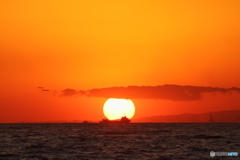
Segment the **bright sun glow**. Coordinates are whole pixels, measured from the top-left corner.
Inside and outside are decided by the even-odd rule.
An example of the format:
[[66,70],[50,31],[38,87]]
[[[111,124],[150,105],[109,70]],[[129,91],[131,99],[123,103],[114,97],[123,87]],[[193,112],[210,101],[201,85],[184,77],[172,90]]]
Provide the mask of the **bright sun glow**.
[[135,107],[132,101],[131,100],[121,99],[117,99],[109,98],[105,103],[103,107],[103,112],[106,118],[110,119],[108,120],[121,119],[121,117],[125,115],[126,117],[130,119],[134,116],[135,112]]

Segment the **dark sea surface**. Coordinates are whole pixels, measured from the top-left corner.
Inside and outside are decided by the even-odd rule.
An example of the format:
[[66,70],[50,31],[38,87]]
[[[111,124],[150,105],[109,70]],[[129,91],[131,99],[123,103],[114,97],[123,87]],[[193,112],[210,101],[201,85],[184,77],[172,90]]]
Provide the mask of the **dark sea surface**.
[[0,124],[0,159],[32,159],[41,159],[45,160],[50,159],[74,159],[78,160],[91,159],[158,159],[166,160],[177,159],[187,160],[194,159],[240,159],[240,156],[234,157],[210,157],[210,151],[221,152],[236,152],[240,153],[240,123],[231,124],[227,123],[187,123],[183,124],[179,123],[141,123],[119,124],[98,124],[93,123],[87,124],[74,123],[72,124]]

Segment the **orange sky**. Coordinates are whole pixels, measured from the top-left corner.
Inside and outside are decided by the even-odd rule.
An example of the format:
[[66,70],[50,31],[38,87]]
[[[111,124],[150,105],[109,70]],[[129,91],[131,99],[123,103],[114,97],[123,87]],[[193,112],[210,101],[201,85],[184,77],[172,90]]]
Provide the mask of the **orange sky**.
[[[8,0],[0,2],[0,70],[1,76],[0,91],[0,122],[36,121],[59,120],[89,119],[98,120],[103,117],[102,106],[106,99],[102,98],[76,97],[61,97],[53,96],[53,90],[62,90],[68,88],[81,89],[85,90],[95,88],[135,85],[140,86],[144,85],[151,86],[169,84],[221,87],[240,87],[240,68],[239,64],[240,54],[240,0],[207,0],[195,1],[191,0],[177,1],[126,0],[80,1],[53,1],[43,0],[29,1],[25,0],[21,1]],[[211,100],[207,98],[200,101],[188,102],[177,102],[166,100],[133,100],[137,108],[135,117],[187,113],[195,113],[209,111],[233,109],[239,109],[239,95],[214,95]],[[50,90],[50,92],[42,92],[36,87],[43,86]],[[192,105],[197,106],[193,109]]]

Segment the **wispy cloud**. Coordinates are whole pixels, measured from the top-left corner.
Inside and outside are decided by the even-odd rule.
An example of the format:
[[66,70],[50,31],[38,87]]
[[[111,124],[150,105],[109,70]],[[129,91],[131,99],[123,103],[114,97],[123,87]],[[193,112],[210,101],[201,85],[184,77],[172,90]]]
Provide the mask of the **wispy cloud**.
[[73,89],[66,89],[62,91],[60,96],[71,97],[72,96],[76,96],[80,94],[79,92]]
[[163,85],[161,86],[138,86],[118,87],[100,88],[96,88],[89,90],[85,90],[87,91],[82,90],[78,91],[73,89],[67,89],[63,90],[61,96],[66,96],[66,97],[79,95],[93,97],[114,98],[136,99],[163,99],[177,101],[188,101],[201,100],[202,97],[204,93],[218,92],[223,93],[223,94],[228,92],[235,91],[240,93],[240,88],[233,87],[231,88],[208,87],[198,86],[192,86],[170,85]]
[[74,96],[87,95],[87,91],[82,90],[76,91],[78,90],[67,88],[69,89],[66,89],[62,91],[61,90],[60,96],[63,97],[70,97]]

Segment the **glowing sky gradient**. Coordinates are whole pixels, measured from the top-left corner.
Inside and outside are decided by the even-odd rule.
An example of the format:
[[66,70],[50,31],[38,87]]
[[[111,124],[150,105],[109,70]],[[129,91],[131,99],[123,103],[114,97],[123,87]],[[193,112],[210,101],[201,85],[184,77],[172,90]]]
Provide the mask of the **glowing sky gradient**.
[[[240,67],[239,63],[240,57],[240,0],[203,0],[199,1],[191,0],[180,1],[176,0],[163,1],[143,0],[105,0],[99,1],[95,0],[55,1],[41,0],[31,1],[25,0],[21,1],[9,0],[0,2],[0,70],[1,78],[0,89],[0,122],[38,121],[86,119],[93,120],[99,120],[103,117],[102,108],[106,98],[75,97],[62,97],[54,95],[67,88],[86,90],[94,88],[101,88],[119,86],[154,86],[168,84],[230,88],[233,87],[240,87]],[[144,116],[189,113],[199,113],[211,111],[234,109],[240,109],[239,94],[235,92],[231,94],[207,93],[202,100],[194,101],[186,101],[176,102],[169,100],[133,100],[136,107],[135,118]],[[44,92],[36,87],[43,86],[50,92]]]

